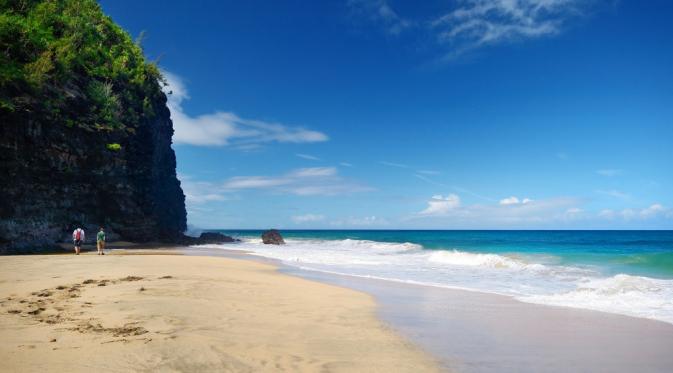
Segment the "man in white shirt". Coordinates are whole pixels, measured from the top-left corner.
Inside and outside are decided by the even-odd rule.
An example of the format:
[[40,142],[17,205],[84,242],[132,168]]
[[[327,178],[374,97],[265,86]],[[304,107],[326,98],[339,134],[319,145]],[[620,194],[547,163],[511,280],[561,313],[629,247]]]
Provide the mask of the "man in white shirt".
[[74,230],[72,235],[73,237],[74,246],[75,252],[76,255],[80,255],[81,245],[82,243],[85,239],[85,233],[83,229],[78,227]]

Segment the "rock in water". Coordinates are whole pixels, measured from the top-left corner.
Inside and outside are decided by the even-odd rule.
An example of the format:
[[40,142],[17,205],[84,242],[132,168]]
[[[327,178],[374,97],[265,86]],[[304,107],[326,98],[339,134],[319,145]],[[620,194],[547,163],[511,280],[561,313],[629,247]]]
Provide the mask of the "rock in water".
[[198,237],[183,236],[175,242],[186,245],[195,245],[216,244],[237,242],[240,240],[215,232],[204,232]]
[[264,232],[261,237],[264,244],[271,244],[278,245],[285,244],[285,242],[279,231],[275,229],[271,229]]
[[220,233],[214,232],[204,232],[200,234],[199,240],[205,243],[216,243],[231,242],[235,242],[235,241],[232,237],[224,235]]

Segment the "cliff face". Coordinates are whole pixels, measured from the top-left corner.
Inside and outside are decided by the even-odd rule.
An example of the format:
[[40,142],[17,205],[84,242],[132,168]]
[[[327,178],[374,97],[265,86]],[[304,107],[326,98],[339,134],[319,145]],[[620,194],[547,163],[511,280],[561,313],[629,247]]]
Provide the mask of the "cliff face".
[[[31,247],[47,244],[66,239],[76,224],[87,225],[91,237],[97,225],[103,225],[124,239],[136,241],[176,239],[186,229],[186,213],[184,205],[184,196],[175,172],[175,155],[170,145],[173,131],[168,110],[166,109],[155,118],[140,125],[135,135],[122,139],[114,133],[105,135],[76,128],[64,128],[32,118],[25,118],[4,122],[0,128],[0,182],[0,238],[4,246]],[[121,149],[117,151],[107,149],[109,143],[120,143]]]
[[[158,69],[144,61],[140,50],[123,31],[102,14],[97,4],[91,0],[33,1],[27,6],[21,2],[0,10],[7,17],[0,19],[0,45],[4,51],[0,57],[0,226],[0,252],[22,251],[68,240],[76,225],[84,225],[91,239],[99,226],[105,226],[109,237],[135,241],[173,241],[180,238],[186,227],[185,197],[175,173],[176,160],[171,145],[173,130],[165,95],[161,92]],[[36,23],[45,27],[38,40],[19,27],[26,18],[33,32]],[[31,40],[47,41],[31,45]],[[27,41],[20,40],[27,34]]]

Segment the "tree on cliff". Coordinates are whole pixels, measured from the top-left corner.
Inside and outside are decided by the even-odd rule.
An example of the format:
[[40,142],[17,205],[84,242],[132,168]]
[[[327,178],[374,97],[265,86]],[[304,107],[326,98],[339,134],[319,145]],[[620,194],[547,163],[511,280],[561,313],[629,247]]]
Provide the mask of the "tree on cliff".
[[0,0],[0,110],[8,113],[26,111],[36,112],[54,124],[80,127],[106,131],[128,131],[132,133],[140,118],[153,116],[155,111],[153,106],[161,92],[159,84],[160,74],[155,64],[146,62],[141,49],[128,34],[102,13],[99,5],[93,0]]

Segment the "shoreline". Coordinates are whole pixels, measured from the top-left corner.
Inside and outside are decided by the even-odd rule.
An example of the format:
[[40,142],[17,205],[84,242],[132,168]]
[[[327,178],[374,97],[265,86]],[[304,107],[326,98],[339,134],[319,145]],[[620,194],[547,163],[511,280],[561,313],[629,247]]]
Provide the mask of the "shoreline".
[[307,279],[357,290],[373,295],[378,305],[377,315],[413,342],[432,354],[445,366],[463,372],[538,372],[595,371],[628,372],[639,370],[650,372],[669,372],[673,367],[673,357],[668,350],[673,344],[673,325],[662,321],[585,309],[522,302],[509,296],[462,289],[453,289],[305,270],[284,264],[277,260],[243,253],[236,250],[209,249],[194,247],[189,255],[211,255],[243,258],[250,261],[276,264],[281,272]]
[[132,371],[155,370],[200,371],[224,370],[235,371],[401,371],[438,371],[439,367],[433,357],[408,342],[376,317],[376,304],[370,295],[354,290],[299,278],[280,272],[274,265],[239,259],[182,255],[119,253],[115,251],[104,257],[88,254],[78,256],[52,255],[6,256],[0,264],[0,337],[4,340],[0,349],[0,371]]

